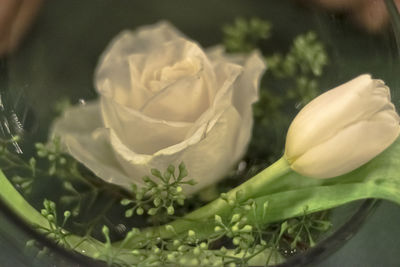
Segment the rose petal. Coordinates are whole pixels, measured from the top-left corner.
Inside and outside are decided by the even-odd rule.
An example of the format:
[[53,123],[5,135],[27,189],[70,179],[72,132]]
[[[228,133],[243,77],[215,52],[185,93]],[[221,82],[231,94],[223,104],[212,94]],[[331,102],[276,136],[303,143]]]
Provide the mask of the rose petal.
[[193,122],[210,106],[208,92],[205,88],[204,80],[199,76],[191,77],[187,77],[176,82],[166,88],[149,101],[142,109],[143,114],[152,118],[157,119],[170,121]]
[[[199,45],[192,41],[186,39],[180,38],[175,39],[177,40],[170,41],[159,45],[155,50],[150,53],[146,55],[146,60],[141,77],[140,83],[147,85],[146,86],[149,90],[153,89],[148,86],[150,81],[156,80],[160,80],[162,72],[164,68],[169,68],[178,63],[184,60],[194,59],[202,65],[198,67],[204,70],[209,76],[210,81],[215,80],[213,73],[211,71],[211,65],[208,60],[208,59],[202,50]],[[157,89],[152,91],[158,91]]]
[[142,155],[134,152],[128,148],[115,136],[111,135],[111,141],[118,159],[126,173],[135,174],[135,176],[142,176],[147,174],[151,168],[164,169],[170,164],[178,165],[180,162],[184,161],[189,173],[190,178],[194,179],[198,184],[194,187],[188,186],[185,190],[186,193],[191,193],[214,183],[225,175],[232,167],[238,159],[226,155],[232,155],[235,151],[244,149],[238,149],[238,132],[241,122],[241,118],[234,107],[230,107],[222,115],[213,127],[201,141],[186,145],[183,149],[179,146],[175,147],[177,151],[172,151],[172,147],[164,151],[160,151],[153,155]]
[[[54,135],[62,132],[62,140],[71,155],[81,162],[98,176],[108,182],[127,187],[133,183],[138,184],[142,183],[141,177],[148,175],[151,168],[165,169],[169,163],[178,164],[183,160],[189,171],[190,177],[198,182],[195,188],[189,186],[184,190],[189,193],[214,183],[226,173],[238,159],[226,156],[237,150],[238,130],[242,119],[232,106],[222,115],[205,139],[186,145],[184,149],[177,147],[179,151],[166,153],[157,153],[153,155],[143,155],[134,153],[121,142],[112,130],[104,128],[96,128],[101,121],[98,115],[98,104],[94,103],[84,107],[73,108],[66,113],[64,117],[56,121],[53,131]],[[208,170],[210,165],[215,166],[212,171]],[[117,156],[118,162],[113,156]],[[113,149],[109,146],[111,142]]]
[[147,101],[153,93],[147,91],[138,81],[141,75],[148,58],[148,51],[160,49],[154,47],[161,46],[170,40],[175,40],[184,36],[177,29],[167,22],[161,22],[154,25],[141,27],[136,32],[128,31],[124,31],[117,35],[102,54],[95,72],[95,80],[96,88],[100,94],[112,98],[120,104],[129,106],[135,109],[139,109],[145,102],[139,102],[144,99]]
[[225,54],[223,46],[215,46],[207,50],[207,54],[212,62],[216,64],[220,62],[227,62],[243,66],[243,73],[240,77],[239,81],[235,84],[235,88],[233,98],[233,103],[241,115],[248,108],[248,106],[252,104],[258,100],[258,90],[260,81],[264,72],[266,68],[262,55],[258,51],[254,52],[249,55],[241,54]]
[[244,113],[249,111],[248,108],[250,106],[258,100],[258,90],[261,78],[266,68],[265,64],[261,55],[257,52],[253,52],[244,62],[244,71],[237,83],[235,83],[235,86],[233,98],[233,103],[236,108],[240,114],[244,115]]
[[253,119],[252,108],[251,106],[246,109],[241,116],[241,122],[240,126],[238,130],[238,134],[237,141],[235,145],[235,152],[232,154],[234,159],[237,161],[242,158],[245,154],[246,152],[251,139],[253,126]]
[[171,122],[152,119],[132,109],[125,107],[106,97],[101,97],[101,111],[104,122],[104,126],[112,129],[125,145],[137,153],[146,154],[152,154],[161,149],[174,145],[183,141],[187,133],[193,125],[192,123],[176,122]]
[[133,31],[126,30],[115,36],[106,49],[99,61],[99,67],[109,61],[122,59],[131,54],[137,54],[142,53],[146,54],[151,51],[156,47],[166,42],[177,38],[184,37],[184,35],[172,25],[168,22],[162,21],[152,25],[140,27],[137,30]]
[[213,127],[215,123],[228,107],[232,106],[232,98],[234,87],[235,82],[242,72],[242,67],[238,65],[225,62],[220,62],[214,66],[214,71],[216,75],[216,85],[218,90],[215,96],[211,105],[196,121],[193,127],[189,131],[186,136],[186,138],[190,138],[192,134],[205,124],[207,124],[207,132]]
[[56,120],[53,125],[52,136],[59,136],[63,145],[70,154],[72,156],[92,171],[99,177],[108,182],[125,186],[129,186],[132,182],[119,163],[116,159],[110,143],[109,134],[107,129],[97,127],[102,127],[99,104],[98,102],[92,102],[82,106],[74,107],[66,111],[63,116]]
[[233,96],[233,104],[242,118],[242,124],[240,127],[236,149],[235,158],[240,159],[245,153],[252,134],[253,121],[252,104],[258,101],[258,90],[261,79],[266,67],[261,55],[257,52],[254,52],[245,60],[243,73],[235,84]]
[[[154,26],[144,27],[135,33],[125,32],[115,39],[103,55],[96,72],[96,87],[101,96],[100,105],[104,128],[93,130],[101,124],[99,116],[92,123],[85,125],[91,119],[74,112],[74,117],[68,127],[55,127],[65,132],[64,141],[72,155],[103,179],[126,187],[131,183],[140,184],[142,175],[148,175],[151,168],[164,169],[170,164],[178,165],[182,160],[187,165],[190,177],[198,182],[197,187],[188,187],[189,192],[196,191],[215,182],[226,174],[245,152],[250,138],[253,121],[251,104],[257,99],[257,90],[260,77],[265,67],[260,56],[255,53],[248,57],[244,55],[234,56],[226,55],[221,51],[204,53],[199,45],[185,38],[174,28],[168,24],[162,23]],[[71,129],[77,120],[80,125],[76,134]]]

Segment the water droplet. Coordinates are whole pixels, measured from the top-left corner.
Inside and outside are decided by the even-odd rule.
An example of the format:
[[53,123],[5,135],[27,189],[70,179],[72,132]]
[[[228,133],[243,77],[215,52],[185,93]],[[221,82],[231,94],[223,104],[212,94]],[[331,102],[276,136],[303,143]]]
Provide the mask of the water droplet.
[[83,105],[81,106],[86,105],[86,101],[83,99],[79,99],[78,101],[79,105]]
[[244,170],[245,172],[245,170],[247,166],[247,162],[246,161],[242,161],[238,164],[237,171],[236,170],[237,174],[241,174]]
[[295,109],[301,109],[303,105],[303,103],[301,102],[297,102],[295,105]]

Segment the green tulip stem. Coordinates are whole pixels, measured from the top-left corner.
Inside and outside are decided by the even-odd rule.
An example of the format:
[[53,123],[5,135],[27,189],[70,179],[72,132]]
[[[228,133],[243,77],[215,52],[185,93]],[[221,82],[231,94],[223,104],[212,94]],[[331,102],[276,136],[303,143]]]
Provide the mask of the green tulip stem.
[[[207,237],[214,226],[214,216],[218,215],[223,218],[228,216],[231,212],[232,208],[225,199],[231,200],[230,199],[240,202],[250,199],[254,199],[265,195],[270,185],[274,183],[278,179],[290,171],[290,167],[284,156],[277,161],[244,183],[229,191],[224,198],[220,197],[206,205],[190,213],[185,216],[170,223],[169,225],[173,227],[174,231],[172,231],[165,226],[153,227],[144,230],[142,237],[144,239],[149,236],[156,235],[162,238],[171,238],[178,235],[186,233],[190,230],[196,231],[196,236],[200,238]],[[131,242],[126,243],[127,248],[135,242],[142,241],[134,238]]]

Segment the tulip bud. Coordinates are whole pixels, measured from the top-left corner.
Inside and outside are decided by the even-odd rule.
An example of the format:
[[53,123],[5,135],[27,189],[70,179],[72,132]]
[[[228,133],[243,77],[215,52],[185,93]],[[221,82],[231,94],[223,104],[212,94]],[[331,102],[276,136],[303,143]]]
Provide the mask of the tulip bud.
[[395,141],[399,134],[399,117],[390,99],[390,93],[389,89],[382,80],[372,79],[370,75],[364,74],[317,97],[303,108],[295,118],[289,128],[286,141],[285,157],[293,170],[303,175],[318,178],[328,178],[338,176],[354,170],[367,162],[379,154]]

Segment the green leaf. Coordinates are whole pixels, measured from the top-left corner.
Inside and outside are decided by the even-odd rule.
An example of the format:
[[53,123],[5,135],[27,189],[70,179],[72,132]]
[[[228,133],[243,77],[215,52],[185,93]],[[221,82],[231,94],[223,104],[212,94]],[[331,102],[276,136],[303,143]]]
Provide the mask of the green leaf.
[[152,175],[161,179],[162,179],[162,175],[160,171],[157,169],[151,169],[151,173]]
[[[292,217],[301,216],[304,212],[304,206],[308,208],[306,212],[311,213],[336,207],[357,200],[369,198],[376,198],[385,199],[400,204],[400,138],[395,143],[380,155],[363,166],[352,172],[336,178],[319,180],[302,176],[292,171],[288,173],[276,181],[273,187],[266,191],[265,195],[256,199],[256,203],[263,203],[267,200],[269,204],[268,214],[262,222],[267,223]],[[263,211],[260,207],[255,214],[257,218]],[[256,221],[260,220],[250,215],[250,219]]]

